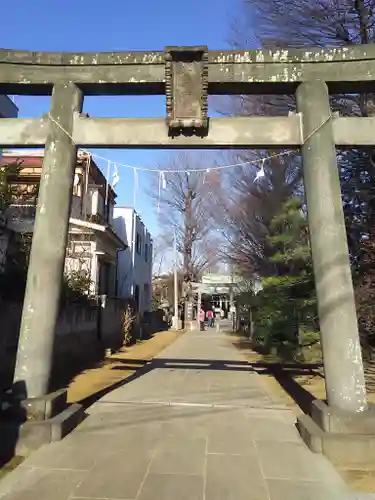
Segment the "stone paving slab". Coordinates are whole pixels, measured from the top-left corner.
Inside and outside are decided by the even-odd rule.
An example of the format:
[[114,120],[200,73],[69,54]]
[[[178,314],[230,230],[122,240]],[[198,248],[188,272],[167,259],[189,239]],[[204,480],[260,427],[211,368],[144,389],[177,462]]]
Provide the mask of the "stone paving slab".
[[220,454],[209,454],[207,462],[207,475],[206,496],[207,500],[226,500],[229,498],[244,500],[252,499],[257,500],[263,500],[268,499],[267,484],[262,472],[260,464],[256,456]]
[[[160,354],[147,373],[107,395],[88,409],[89,417],[63,441],[43,447],[31,456],[19,467],[0,482],[0,500],[80,500],[176,500],[326,500],[368,498],[349,494],[342,480],[325,457],[311,453],[300,438],[294,426],[294,416],[290,410],[274,402],[259,374],[247,369],[240,354],[221,333],[192,331],[186,334]],[[167,360],[173,360],[173,368],[169,368]]]

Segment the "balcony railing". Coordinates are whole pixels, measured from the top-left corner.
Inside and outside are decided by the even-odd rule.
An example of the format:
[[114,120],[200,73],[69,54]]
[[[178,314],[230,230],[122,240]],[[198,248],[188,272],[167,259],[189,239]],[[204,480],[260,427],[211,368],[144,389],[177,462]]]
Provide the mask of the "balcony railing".
[[[32,229],[36,214],[37,207],[36,204],[24,203],[13,203],[6,210],[6,219],[9,228],[18,231],[27,231]],[[71,210],[71,216],[72,218],[84,220],[105,226],[111,227],[111,225],[104,216],[98,213],[94,214],[87,214],[85,217],[81,209],[81,199],[73,195]]]
[[87,214],[86,219],[90,222],[106,226],[110,225],[109,224],[105,217],[98,213],[94,214]]

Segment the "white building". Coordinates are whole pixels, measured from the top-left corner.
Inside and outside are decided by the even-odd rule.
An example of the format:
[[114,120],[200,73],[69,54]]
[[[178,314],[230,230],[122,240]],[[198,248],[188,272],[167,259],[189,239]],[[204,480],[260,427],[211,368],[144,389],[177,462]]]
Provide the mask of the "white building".
[[141,314],[151,310],[152,280],[152,237],[139,216],[133,208],[129,207],[115,207],[113,224],[114,228],[120,239],[126,242],[127,246],[125,250],[118,252],[117,269],[117,296],[122,297],[133,297]]
[[[5,262],[8,243],[8,237],[5,216],[3,212],[1,205],[0,208],[0,270],[1,270]],[[17,118],[18,114],[18,109],[14,102],[6,95],[0,95],[0,118]],[[0,162],[2,155],[2,150],[0,146]]]
[[[91,279],[91,293],[95,295],[100,294],[114,296],[116,291],[116,275],[117,253],[126,248],[126,244],[116,233],[113,229],[113,211],[116,197],[115,193],[90,155],[85,152],[79,152],[75,172],[65,267],[65,273],[83,273]],[[33,232],[37,202],[39,185],[41,176],[44,150],[24,151],[4,151],[2,160],[3,164],[18,162],[21,166],[20,172],[11,181],[14,188],[13,202],[7,210],[7,227],[10,232],[10,238],[16,240],[19,235],[29,234]]]

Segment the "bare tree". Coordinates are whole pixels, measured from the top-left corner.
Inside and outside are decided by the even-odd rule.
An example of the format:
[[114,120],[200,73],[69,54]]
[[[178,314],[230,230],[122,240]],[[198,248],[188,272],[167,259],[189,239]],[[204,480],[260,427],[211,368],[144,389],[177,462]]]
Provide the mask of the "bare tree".
[[[274,49],[281,48],[298,48],[314,46],[331,47],[360,43],[372,43],[374,39],[375,0],[242,0],[240,10],[232,24],[230,44],[235,48],[258,47]],[[270,207],[283,201],[283,196],[292,194],[294,189],[301,192],[301,173],[299,156],[292,155],[269,161],[265,164],[265,176],[256,190],[254,184],[254,168],[248,167],[246,171],[232,178],[231,192],[233,197],[227,201],[226,216],[227,226],[226,233],[232,256],[251,270],[254,266],[260,268],[263,260],[259,261],[260,256],[265,256],[264,237],[267,231],[267,221],[271,212]],[[375,215],[374,196],[370,197],[359,188],[358,181],[368,180],[367,187],[374,185],[375,170],[371,165],[372,151],[342,151],[339,158],[340,170],[343,178],[344,206],[346,210],[349,239],[353,257],[360,253],[361,234],[366,231],[371,214]],[[285,115],[296,107],[294,96],[246,96],[233,96],[221,102],[222,113],[234,115]],[[349,95],[331,96],[331,108],[347,115],[371,115],[374,107],[372,94],[367,96]],[[255,156],[253,151],[245,151],[235,155],[237,161],[247,161]],[[271,156],[279,151],[258,152],[260,156]]]
[[[284,48],[333,47],[374,43],[375,39],[375,0],[242,0],[240,10],[233,26],[231,43],[234,48],[254,46],[272,49]],[[369,286],[373,272],[374,256],[369,254],[375,250],[368,243],[372,238],[375,225],[375,165],[373,148],[362,148],[343,151],[339,151],[338,158],[349,247],[354,273],[362,337],[368,339],[373,338],[371,329],[375,316],[372,293]],[[227,108],[223,111],[238,114],[286,114],[288,110],[295,109],[295,97],[282,98],[273,96],[239,96],[226,101]],[[331,95],[331,109],[347,116],[374,116],[374,93]]]
[[157,174],[153,186],[153,190],[149,192],[159,210],[159,221],[161,228],[161,237],[172,249],[174,233],[176,235],[177,249],[180,256],[180,264],[186,285],[199,278],[203,271],[218,258],[218,253],[214,249],[217,239],[217,233],[212,223],[211,206],[217,189],[212,180],[209,170],[214,164],[214,159],[206,159],[200,155],[188,152],[183,152],[170,156],[167,163],[159,166],[161,174]]
[[[167,273],[157,277],[154,277],[153,282],[153,297],[155,302],[159,307],[163,302],[167,302],[171,307],[174,302],[174,278],[173,273]],[[178,296],[181,300],[183,285],[183,277],[182,273],[178,273],[177,279],[178,289]]]
[[222,192],[215,208],[215,219],[221,227],[221,233],[224,237],[227,258],[243,276],[251,278],[255,274],[267,275],[274,270],[269,259],[269,248],[268,244],[269,224],[283,203],[294,193],[300,189],[300,177],[297,158],[293,154],[267,159],[262,167],[265,173],[264,177],[257,179],[256,174],[259,168],[245,166],[235,176],[231,174]]
[[170,251],[169,242],[165,240],[165,238],[161,235],[157,235],[153,242],[153,277],[157,278],[164,274],[164,272],[170,261],[169,257],[170,255]]

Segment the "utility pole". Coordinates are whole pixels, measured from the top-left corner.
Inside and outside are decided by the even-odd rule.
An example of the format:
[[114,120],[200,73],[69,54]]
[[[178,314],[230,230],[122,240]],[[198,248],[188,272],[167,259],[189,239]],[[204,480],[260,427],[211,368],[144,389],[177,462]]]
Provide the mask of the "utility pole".
[[192,291],[192,254],[193,234],[192,211],[192,203],[194,199],[194,193],[187,176],[188,189],[185,201],[185,215],[184,220],[185,226],[183,255],[184,265],[183,263],[184,271],[184,296],[185,302],[184,306],[185,310],[185,326],[191,329],[192,327],[193,314]]
[[174,227],[174,330],[178,330],[179,326],[178,309],[178,285],[177,264],[177,245],[176,234],[176,230]]

